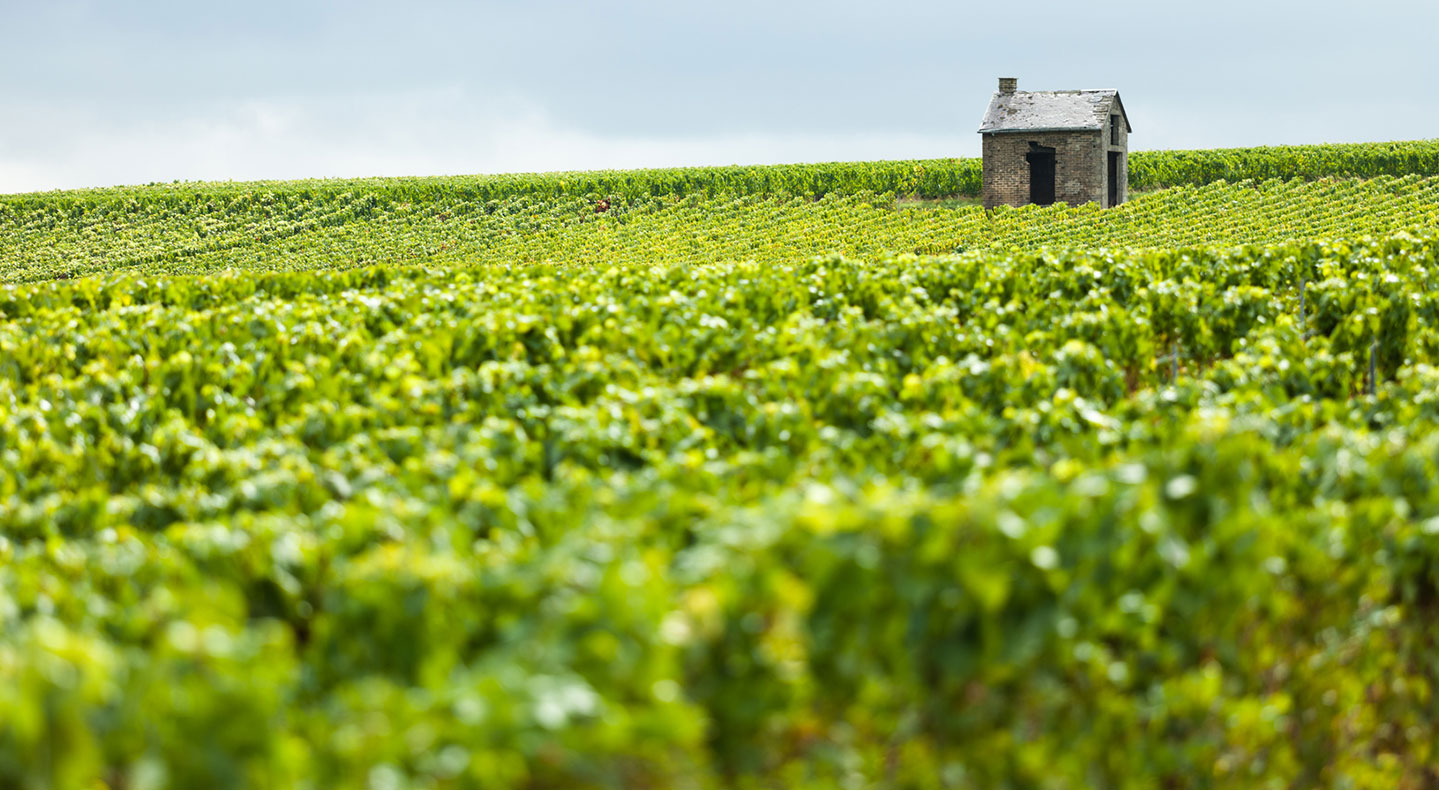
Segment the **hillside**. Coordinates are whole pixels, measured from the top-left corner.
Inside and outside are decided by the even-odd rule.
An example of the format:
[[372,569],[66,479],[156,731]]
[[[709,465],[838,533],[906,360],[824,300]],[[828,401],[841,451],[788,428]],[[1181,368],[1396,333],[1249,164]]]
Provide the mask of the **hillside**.
[[1439,141],[1207,151],[1136,152],[1131,161],[1133,188],[1182,187],[1143,194],[1115,211],[1057,207],[987,215],[975,206],[954,209],[922,204],[895,213],[894,197],[933,198],[977,195],[978,160],[951,160],[415,179],[174,185],[0,196],[0,282],[79,277],[106,272],[199,273],[223,269],[304,271],[375,264],[528,262],[560,259],[576,265],[636,256],[697,263],[730,260],[780,261],[829,252],[865,257],[894,252],[942,254],[978,247],[1154,247],[1222,245],[1349,237],[1433,225],[1439,172]]
[[456,180],[173,186],[0,197],[0,785],[219,786],[951,786],[1429,786],[1436,783],[1432,609],[1439,593],[1439,235],[1439,143],[1135,155],[1133,178],[1154,188],[1115,210],[1063,206],[994,211],[909,199],[964,195],[963,166],[899,163]]
[[1373,178],[1220,183],[1152,191],[1110,211],[1088,206],[983,210],[975,205],[951,209],[942,204],[897,204],[892,195],[831,193],[819,199],[762,195],[606,199],[604,211],[597,211],[598,199],[517,197],[502,201],[438,200],[377,205],[369,193],[342,193],[325,200],[263,192],[242,203],[178,209],[155,201],[115,210],[96,208],[66,213],[42,205],[13,218],[0,232],[8,244],[0,258],[0,280],[17,281],[72,278],[102,273],[185,274],[221,271],[307,271],[384,264],[470,265],[553,261],[583,267],[644,258],[657,263],[788,262],[827,252],[867,258],[893,253],[940,254],[974,249],[1103,248],[1155,248],[1272,243],[1300,239],[1341,239],[1433,227],[1439,218],[1439,177],[1384,176]]

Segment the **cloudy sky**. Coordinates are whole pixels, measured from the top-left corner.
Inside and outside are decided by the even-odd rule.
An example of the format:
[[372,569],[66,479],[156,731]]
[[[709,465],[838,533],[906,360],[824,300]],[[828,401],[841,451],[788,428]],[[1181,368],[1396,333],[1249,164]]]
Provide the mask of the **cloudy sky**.
[[1416,0],[1253,0],[970,3],[940,0],[653,2],[270,0],[218,3],[193,0],[0,0],[0,193],[155,181],[440,174],[685,165],[972,156],[980,151],[976,126],[999,75],[1018,76],[1021,89],[1119,88],[1134,126],[1134,149],[1439,138],[1439,3]]

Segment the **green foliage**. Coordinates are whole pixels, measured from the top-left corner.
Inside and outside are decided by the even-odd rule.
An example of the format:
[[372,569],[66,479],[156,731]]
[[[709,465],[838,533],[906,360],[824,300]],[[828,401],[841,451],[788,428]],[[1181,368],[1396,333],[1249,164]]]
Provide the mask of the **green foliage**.
[[[150,203],[179,214],[193,214],[198,206],[211,214],[254,210],[268,217],[283,213],[298,203],[337,208],[308,217],[321,225],[347,213],[363,217],[378,209],[409,203],[431,204],[504,201],[522,196],[548,200],[608,197],[631,201],[669,196],[703,196],[770,195],[817,198],[828,194],[885,193],[929,199],[979,195],[982,187],[982,162],[976,158],[773,165],[703,167],[463,176],[241,182],[195,182],[9,195],[0,195],[0,220],[8,213],[24,214],[40,209],[66,216],[123,214]],[[1439,176],[1439,141],[1432,140],[1173,151],[1133,151],[1128,158],[1131,190],[1230,181],[1332,177]]]
[[[299,203],[327,206],[344,203],[338,212],[364,216],[375,210],[406,203],[487,202],[527,197],[545,200],[584,199],[605,196],[631,201],[669,196],[776,195],[817,198],[831,193],[884,192],[927,198],[979,194],[982,165],[978,159],[944,159],[778,165],[728,166],[461,176],[164,184],[0,196],[0,211],[27,212],[38,206],[62,213],[123,213],[154,202],[170,211],[189,213],[197,206],[233,214],[239,208],[274,216]],[[321,221],[334,213],[320,212],[313,216]]]
[[62,200],[34,202],[0,220],[0,280],[19,281],[73,278],[119,270],[155,274],[347,268],[385,262],[468,265],[554,261],[593,266],[643,259],[656,263],[745,261],[778,265],[824,252],[871,259],[890,253],[942,254],[977,249],[1144,247],[1149,248],[1350,238],[1432,227],[1439,219],[1439,178],[1383,177],[1367,180],[1339,179],[1217,183],[1147,193],[1115,209],[1100,210],[1095,205],[1010,209],[899,207],[891,194],[832,193],[818,200],[762,194],[613,199],[603,213],[592,199],[516,197],[494,202],[445,197],[427,201],[388,202],[367,191],[310,197],[300,191],[249,194],[228,204],[216,199],[175,206],[155,198],[112,211],[100,202],[66,210]]
[[1206,184],[1221,180],[1314,179],[1326,177],[1361,177],[1417,175],[1439,176],[1439,140],[1378,143],[1334,144],[1297,146],[1270,146],[1240,149],[1135,152],[1129,156],[1129,185],[1131,189],[1151,189],[1168,186]]
[[[574,225],[617,233],[648,219],[672,229],[594,249],[589,235],[549,236],[554,263],[523,255],[456,266],[395,266],[177,276],[145,271],[0,288],[0,785],[528,786],[815,785],[1433,785],[1436,753],[1432,611],[1439,596],[1439,444],[1435,326],[1439,239],[1428,233],[1231,247],[1073,251],[976,250],[958,256],[776,256],[737,262],[702,250],[737,235],[755,248],[811,215],[817,236],[796,235],[792,250],[870,211],[851,201],[693,200]],[[1300,207],[1274,233],[1342,229],[1353,196],[1384,206],[1371,228],[1429,224],[1429,181],[1213,186],[1102,214],[1087,232],[1067,209],[999,212],[1032,242],[1048,221],[1059,239],[1158,227],[1225,233],[1210,199],[1242,206],[1232,222],[1282,196]],[[681,230],[700,234],[698,255],[663,255]],[[235,263],[269,261],[271,244],[244,246]],[[549,223],[543,212],[514,210],[514,222]],[[397,225],[375,225],[369,243],[382,246]],[[1368,349],[1376,348],[1378,381],[1368,382]],[[778,219],[747,231],[758,211]],[[892,225],[919,221],[887,208]]]
[[905,162],[277,184],[182,185],[0,197],[0,786],[36,786],[1436,785],[1434,605],[1439,601],[1439,417],[1438,143],[1134,154],[1131,185],[1182,184],[1112,209],[903,207],[894,197],[977,193],[978,161]]

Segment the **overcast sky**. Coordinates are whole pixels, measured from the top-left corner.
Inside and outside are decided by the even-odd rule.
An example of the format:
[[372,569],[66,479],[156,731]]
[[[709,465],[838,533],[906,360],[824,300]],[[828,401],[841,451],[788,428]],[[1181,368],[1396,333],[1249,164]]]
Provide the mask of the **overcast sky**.
[[938,0],[655,2],[442,2],[134,0],[0,0],[0,192],[182,180],[450,174],[543,170],[964,156],[979,153],[978,123],[999,75],[1018,77],[1021,89],[1117,88],[1131,117],[1134,149],[1439,138],[1439,3],[1395,0],[1276,2],[1253,0],[970,3]]

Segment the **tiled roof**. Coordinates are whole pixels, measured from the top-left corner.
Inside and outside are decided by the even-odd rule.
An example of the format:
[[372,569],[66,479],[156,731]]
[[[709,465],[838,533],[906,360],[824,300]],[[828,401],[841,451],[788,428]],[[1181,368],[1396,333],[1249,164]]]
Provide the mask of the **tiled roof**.
[[[1071,90],[1067,91],[1031,91],[997,92],[993,96],[978,131],[982,133],[994,133],[1028,131],[1099,130],[1103,128],[1108,116],[1117,109],[1121,116],[1125,113],[1116,90]],[[1128,129],[1127,115],[1124,121]]]

